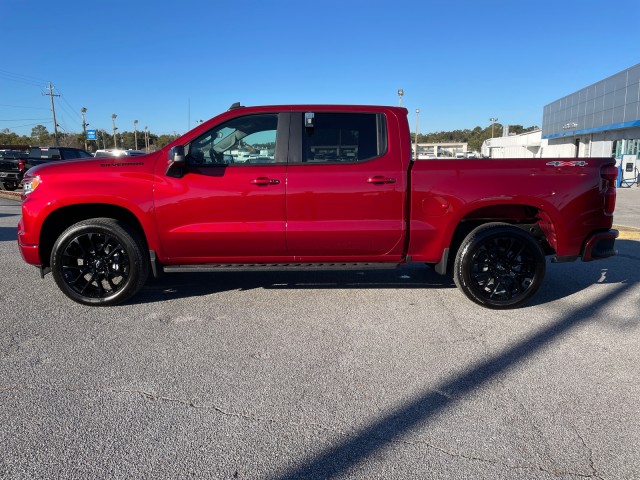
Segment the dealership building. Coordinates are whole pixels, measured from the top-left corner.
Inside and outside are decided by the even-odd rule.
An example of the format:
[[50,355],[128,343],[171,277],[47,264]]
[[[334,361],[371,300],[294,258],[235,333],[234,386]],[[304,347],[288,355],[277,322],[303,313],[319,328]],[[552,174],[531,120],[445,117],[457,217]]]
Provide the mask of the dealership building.
[[482,146],[482,155],[494,158],[511,158],[515,157],[534,158],[583,157],[615,157],[625,170],[630,170],[626,176],[638,178],[640,167],[640,64],[639,64],[557,100],[545,106],[543,112],[542,129],[519,135],[489,139]]

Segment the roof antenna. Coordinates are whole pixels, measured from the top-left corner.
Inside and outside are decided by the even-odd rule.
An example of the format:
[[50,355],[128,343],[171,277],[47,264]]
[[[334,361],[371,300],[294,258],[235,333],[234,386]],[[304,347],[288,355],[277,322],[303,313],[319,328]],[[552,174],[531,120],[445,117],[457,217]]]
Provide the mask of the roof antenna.
[[235,102],[230,106],[229,110],[235,110],[233,109],[243,108],[243,106],[239,103],[241,102]]

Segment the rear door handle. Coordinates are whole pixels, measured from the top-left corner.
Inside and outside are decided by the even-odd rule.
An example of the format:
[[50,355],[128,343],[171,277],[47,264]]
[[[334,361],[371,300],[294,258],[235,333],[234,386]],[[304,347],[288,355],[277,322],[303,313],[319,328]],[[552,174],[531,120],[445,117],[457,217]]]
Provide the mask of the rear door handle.
[[377,185],[384,184],[391,184],[396,182],[395,178],[386,177],[382,176],[375,176],[367,178],[368,183],[377,184]]
[[276,179],[272,179],[267,177],[259,177],[250,181],[251,184],[253,184],[261,186],[276,185],[280,183],[280,180]]

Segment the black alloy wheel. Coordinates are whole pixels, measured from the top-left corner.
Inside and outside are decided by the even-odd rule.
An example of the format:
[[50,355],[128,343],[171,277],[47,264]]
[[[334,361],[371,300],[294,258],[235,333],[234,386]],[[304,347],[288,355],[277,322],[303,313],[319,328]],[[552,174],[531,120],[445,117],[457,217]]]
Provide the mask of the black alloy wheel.
[[542,283],[546,269],[546,260],[543,250],[536,240],[526,231],[508,224],[498,223],[490,223],[478,227],[466,237],[457,253],[454,266],[454,280],[457,286],[473,301],[488,308],[499,309],[515,308],[524,304],[536,293]]
[[133,233],[125,224],[113,219],[97,218],[80,222],[68,228],[55,242],[51,256],[51,267],[53,276],[60,289],[71,299],[81,304],[106,306],[122,303],[142,288],[148,275],[149,265],[143,254],[144,250],[143,245],[137,234]]

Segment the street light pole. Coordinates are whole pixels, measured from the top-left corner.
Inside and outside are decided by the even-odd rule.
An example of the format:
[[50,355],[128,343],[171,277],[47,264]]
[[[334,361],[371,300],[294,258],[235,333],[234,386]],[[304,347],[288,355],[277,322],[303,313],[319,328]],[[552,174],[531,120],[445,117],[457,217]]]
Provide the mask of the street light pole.
[[144,127],[145,135],[145,150],[148,154],[149,150],[149,137],[148,126],[146,126]]
[[398,93],[399,101],[399,105],[401,108],[402,104],[402,98],[404,94],[404,90],[401,88],[396,92]]
[[117,149],[117,145],[116,134],[117,127],[115,125],[115,120],[117,117],[117,115],[116,114],[112,114],[112,118],[113,134],[114,148]]
[[415,160],[418,160],[418,134],[419,128],[418,126],[420,109],[416,109],[416,121],[415,140]]
[[137,129],[138,119],[134,120],[134,137],[135,147],[136,151],[138,148],[137,133]]
[[491,133],[491,138],[494,138],[494,126],[496,121],[497,123],[498,119],[493,117],[489,119],[492,125],[492,131],[491,129],[492,135]]
[[84,106],[81,110],[82,118],[82,123],[84,138],[84,146],[85,150],[88,150],[87,137],[86,127],[87,125],[85,121],[85,114],[87,110]]

